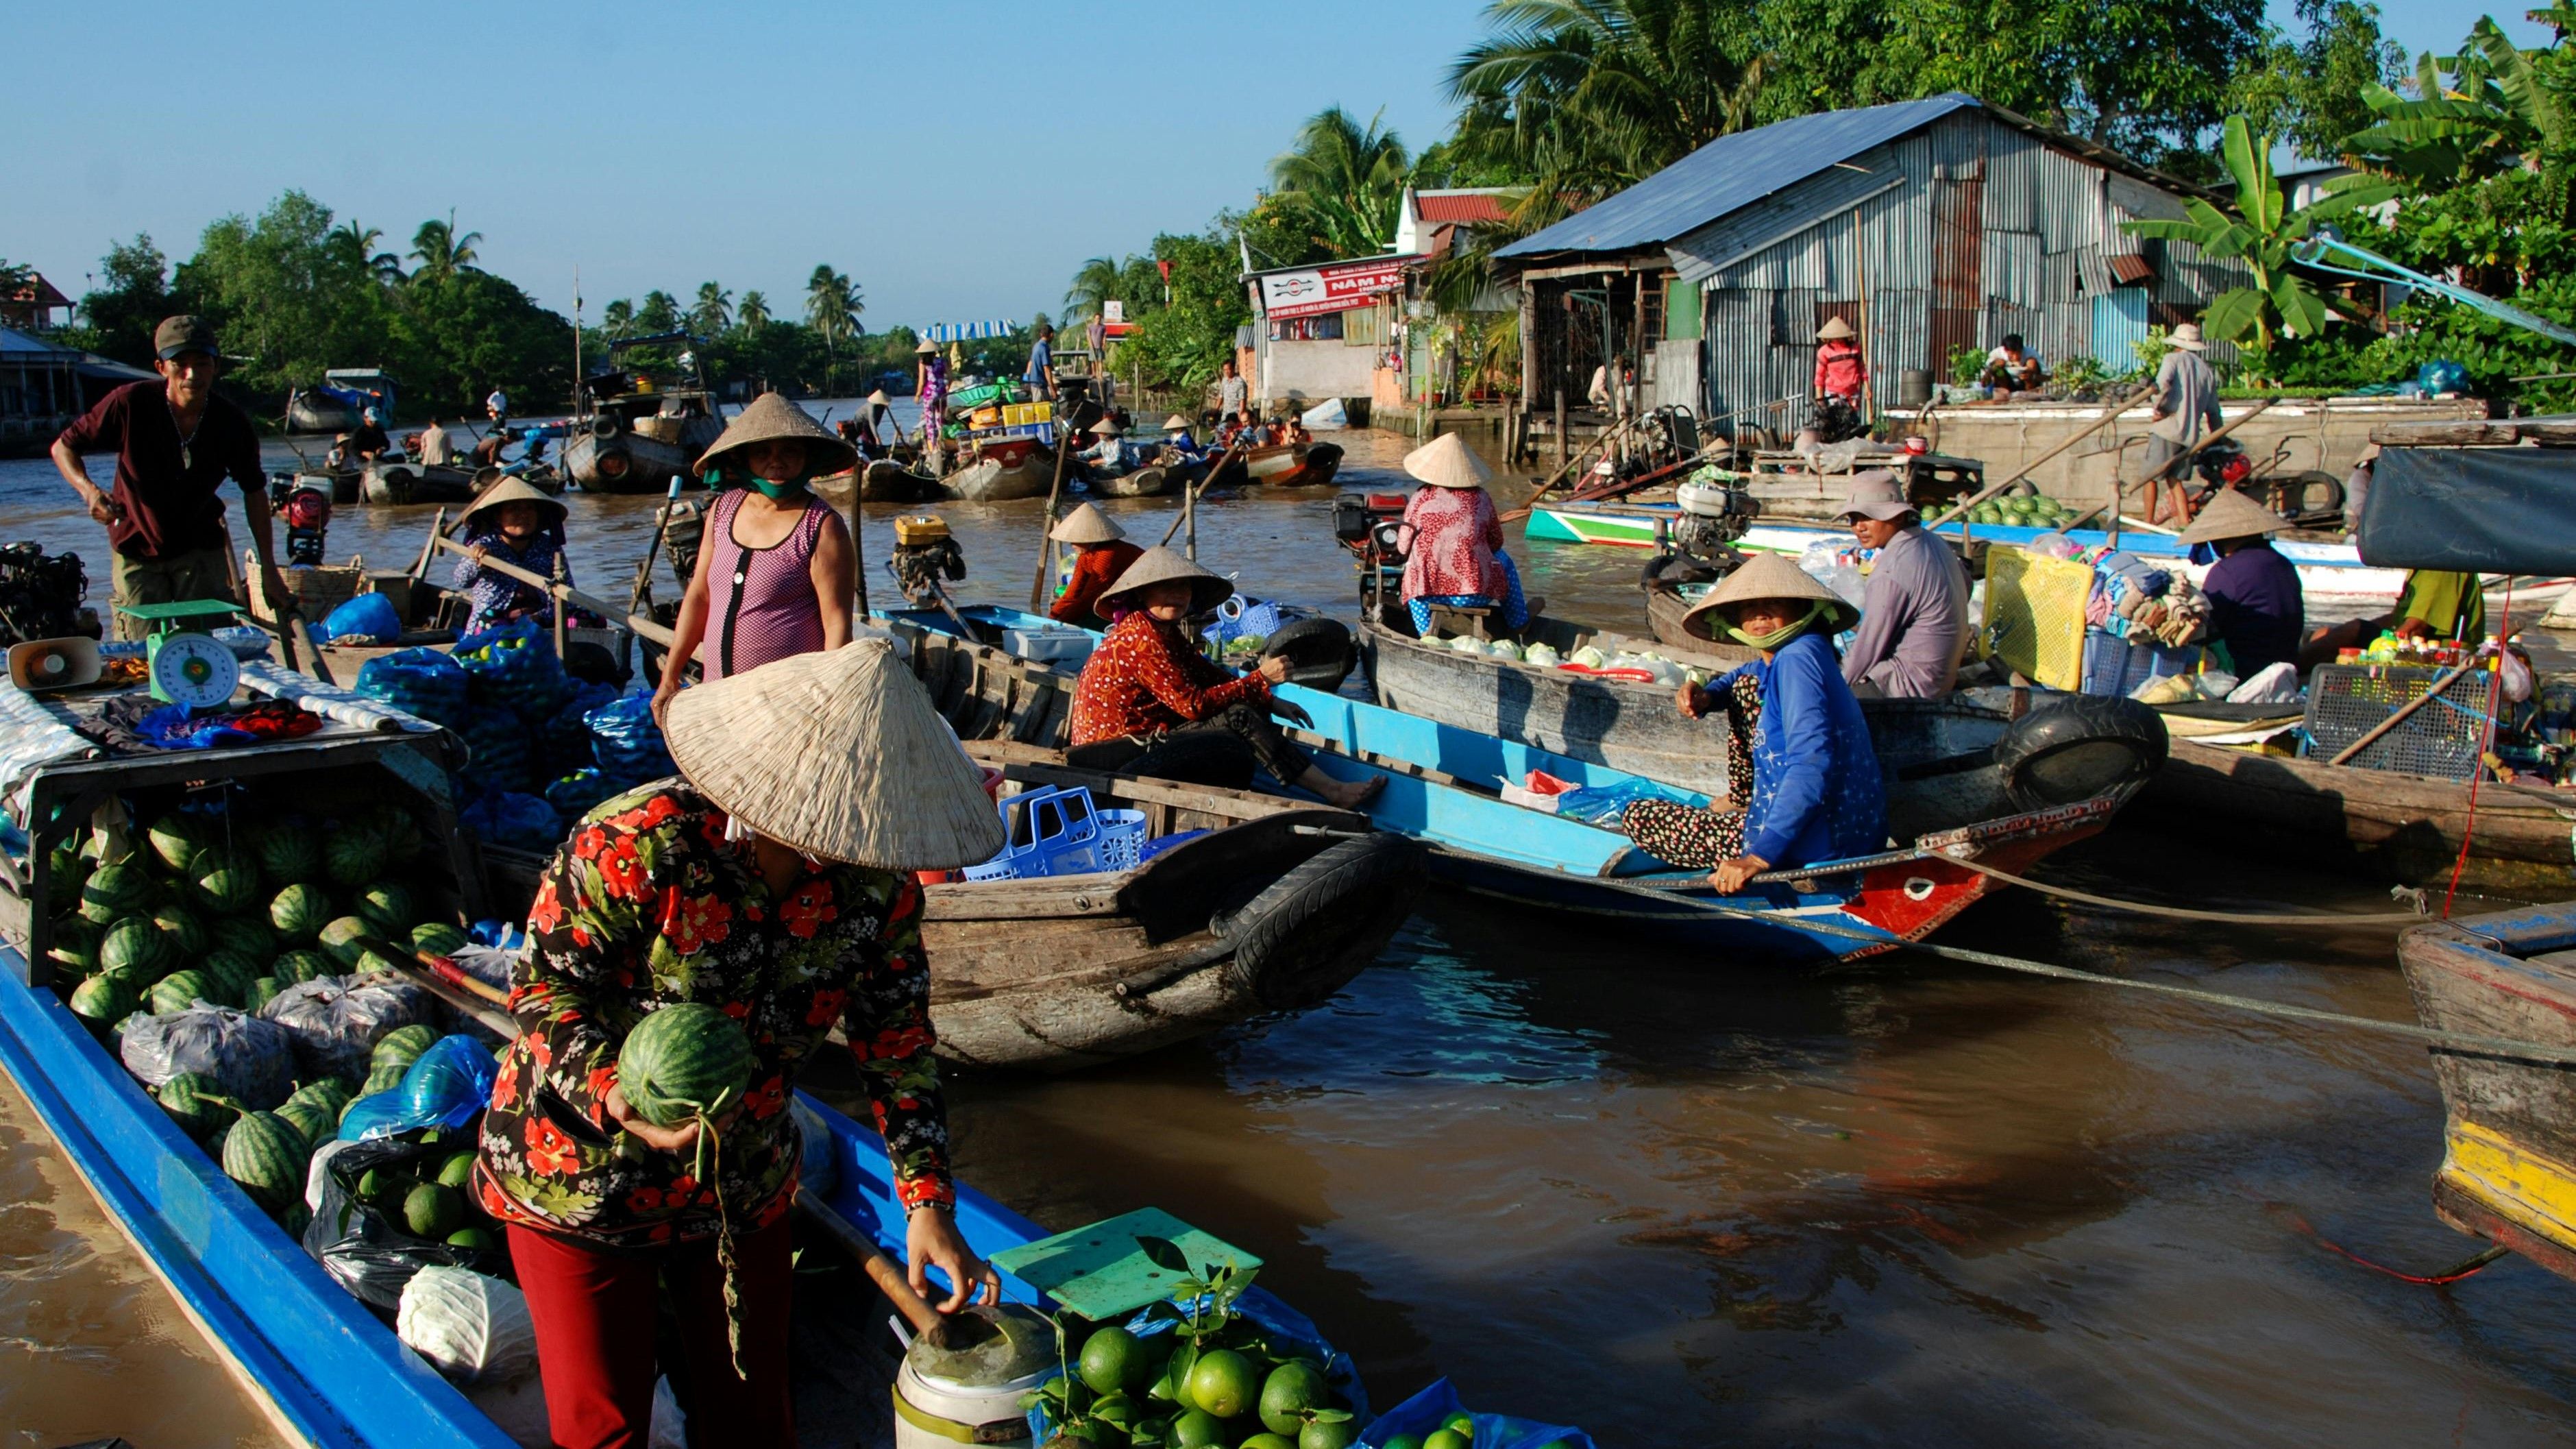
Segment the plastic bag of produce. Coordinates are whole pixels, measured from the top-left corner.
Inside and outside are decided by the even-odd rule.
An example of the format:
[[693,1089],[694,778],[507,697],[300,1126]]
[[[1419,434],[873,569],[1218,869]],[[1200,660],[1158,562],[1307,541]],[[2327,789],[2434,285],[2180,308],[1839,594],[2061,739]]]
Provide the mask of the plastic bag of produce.
[[[508,1250],[495,1233],[492,1247],[416,1236],[407,1222],[414,1182],[425,1162],[434,1174],[441,1162],[472,1147],[471,1134],[443,1133],[439,1142],[429,1143],[398,1137],[353,1144],[332,1155],[325,1169],[321,1198],[301,1239],[305,1249],[335,1281],[364,1302],[388,1311],[398,1310],[403,1290],[417,1271],[431,1267],[462,1268],[497,1277],[512,1275]],[[371,1172],[377,1177],[377,1198],[372,1202],[361,1193]]]
[[1560,816],[1607,828],[1617,828],[1628,806],[1641,799],[1668,800],[1703,807],[1709,803],[1707,797],[1658,785],[1641,779],[1630,779],[1615,784],[1570,790],[1557,796],[1557,812]]
[[615,686],[596,682],[578,682],[562,704],[546,719],[539,731],[541,757],[552,776],[561,776],[595,764],[592,737],[586,718],[591,712],[614,703],[619,696]]
[[360,668],[356,684],[357,692],[434,723],[448,725],[460,722],[466,714],[468,681],[465,671],[447,654],[427,648],[408,648],[369,661]]
[[1594,1449],[1593,1441],[1581,1429],[1548,1425],[1511,1416],[1468,1411],[1450,1382],[1443,1377],[1372,1422],[1360,1437],[1364,1444],[1381,1445],[1395,1435],[1412,1435],[1417,1441],[1428,1436],[1461,1412],[1468,1412],[1474,1426],[1473,1449],[1534,1449],[1560,1443],[1571,1449]]
[[593,748],[599,770],[622,789],[677,772],[651,711],[649,694],[633,692],[585,715],[585,722],[593,736]]
[[464,1269],[432,1266],[418,1270],[401,1291],[396,1319],[397,1336],[453,1383],[510,1382],[536,1369],[535,1333],[523,1293],[514,1284]]
[[593,766],[576,770],[557,779],[545,789],[544,797],[567,829],[601,802],[628,788],[609,779]]
[[553,806],[539,796],[495,790],[480,797],[459,814],[460,822],[487,844],[539,854],[551,853],[561,843],[565,826]]
[[195,1072],[213,1081],[219,1094],[257,1110],[274,1109],[293,1092],[298,1062],[289,1034],[272,1022],[227,1007],[199,1004],[169,1015],[136,1015],[123,1022],[118,1048],[123,1065],[147,1087],[157,1089],[180,1072]]
[[392,643],[402,635],[402,623],[390,600],[381,593],[362,593],[354,596],[330,611],[323,621],[323,632],[330,642]]
[[438,1040],[406,1069],[400,1085],[353,1102],[339,1124],[339,1139],[351,1142],[367,1141],[430,1127],[460,1128],[475,1120],[490,1099],[497,1076],[497,1060],[489,1049],[468,1036],[453,1033]]
[[558,708],[573,688],[555,653],[548,629],[532,618],[523,618],[459,638],[453,649],[453,657],[470,679],[470,697],[478,704],[505,708],[532,722],[541,722]]
[[307,1078],[326,1075],[354,1082],[364,1080],[375,1043],[396,1029],[416,1023],[438,1024],[437,1001],[422,987],[388,977],[322,977],[283,988],[259,1013],[289,1037],[297,1073]]

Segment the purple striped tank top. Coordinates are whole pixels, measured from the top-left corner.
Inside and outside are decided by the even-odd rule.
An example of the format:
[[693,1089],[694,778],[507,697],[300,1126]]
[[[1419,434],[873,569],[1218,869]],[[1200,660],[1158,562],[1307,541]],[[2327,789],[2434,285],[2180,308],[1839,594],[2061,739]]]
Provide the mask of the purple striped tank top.
[[739,674],[780,658],[823,649],[824,633],[820,604],[809,570],[828,506],[809,496],[803,515],[787,538],[766,549],[750,549],[736,541],[732,526],[747,490],[729,489],[719,496],[712,511],[708,533],[711,619],[707,639],[699,651],[703,679],[712,680]]

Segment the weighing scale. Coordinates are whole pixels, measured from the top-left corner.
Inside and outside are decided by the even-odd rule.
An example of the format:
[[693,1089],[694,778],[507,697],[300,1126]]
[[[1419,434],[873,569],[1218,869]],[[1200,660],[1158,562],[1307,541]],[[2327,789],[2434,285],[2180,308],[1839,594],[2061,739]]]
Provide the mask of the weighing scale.
[[1263,1260],[1187,1224],[1160,1209],[1148,1207],[1086,1227],[997,1252],[990,1261],[1074,1312],[1097,1322],[1108,1322],[1149,1304],[1172,1299],[1182,1279],[1197,1278],[1209,1267],[1258,1268]]
[[145,660],[151,698],[196,708],[220,705],[229,700],[240,682],[240,665],[228,646],[213,637],[209,630],[236,619],[240,606],[225,600],[186,600],[167,603],[117,606],[120,613],[144,622],[149,630]]

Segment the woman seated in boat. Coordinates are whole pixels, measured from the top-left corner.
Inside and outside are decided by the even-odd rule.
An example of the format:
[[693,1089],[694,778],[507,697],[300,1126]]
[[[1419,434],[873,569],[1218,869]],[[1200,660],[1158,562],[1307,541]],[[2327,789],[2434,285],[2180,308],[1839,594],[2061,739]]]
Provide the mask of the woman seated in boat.
[[1272,714],[1309,724],[1305,711],[1272,695],[1272,686],[1287,679],[1288,660],[1275,654],[1261,659],[1255,672],[1238,677],[1199,654],[1189,625],[1193,617],[1210,613],[1233,593],[1232,583],[1167,548],[1148,549],[1099,599],[1097,607],[1116,620],[1081,672],[1071,713],[1068,764],[1083,769],[1152,776],[1227,788],[1247,788],[1257,767],[1340,808],[1357,809],[1384,785],[1381,776],[1344,784],[1321,771],[1272,721]]
[[1303,426],[1302,418],[1292,412],[1280,417],[1274,429],[1274,441],[1283,444],[1312,444],[1312,434]]
[[708,682],[747,671],[773,660],[808,651],[837,649],[851,638],[854,552],[840,513],[808,490],[808,479],[856,467],[856,451],[779,394],[765,393],[739,413],[697,463],[698,472],[719,492],[711,507],[693,575],[673,627],[674,639],[651,707],[661,719],[703,644],[712,644],[700,670]]
[[1165,431],[1164,446],[1180,454],[1185,462],[1197,462],[1209,457],[1209,452],[1195,441],[1189,420],[1177,414],[1171,414],[1165,419],[1163,425]]
[[[550,623],[555,601],[548,591],[485,565],[496,561],[542,577],[551,577],[564,548],[565,506],[524,481],[495,474],[465,516],[463,543],[469,552],[455,564],[451,587],[470,601],[469,634],[524,617]],[[562,582],[573,582],[567,560]]]
[[2275,663],[2297,664],[2304,630],[2304,601],[2295,566],[2270,546],[2269,535],[2287,526],[2283,519],[2243,493],[2229,488],[2213,496],[2176,541],[2200,560],[2199,545],[2217,557],[2201,586],[2210,606],[2210,635],[2227,650],[2234,675],[2246,681]]
[[[643,1444],[656,1386],[657,1299],[676,1308],[682,1409],[693,1424],[722,1426],[707,1442],[786,1449],[796,1443],[788,1385],[794,1194],[801,1139],[788,1105],[807,1064],[837,1026],[849,1044],[893,1169],[913,1287],[928,1296],[930,1266],[954,1285],[942,1308],[999,1296],[998,1278],[959,1235],[921,932],[923,896],[913,874],[989,860],[1006,837],[976,775],[927,696],[883,641],[796,657],[687,691],[668,711],[666,742],[680,773],[597,806],[554,857],[528,916],[529,953],[513,969],[509,1000],[522,1034],[505,1050],[480,1133],[473,1189],[483,1209],[501,1222],[533,1325],[552,1442],[561,1445]],[[628,1036],[657,1012],[683,1003],[721,1010],[749,1036],[750,1084],[739,1099],[661,1126],[645,1118],[619,1063]]]
[[1466,446],[1458,433],[1443,434],[1404,457],[1403,468],[1423,484],[1407,502],[1396,545],[1406,558],[1400,588],[1417,635],[1430,636],[1433,605],[1497,609],[1509,630],[1524,628],[1530,616],[1515,565],[1505,551],[1500,521],[1484,485],[1492,478],[1490,467]]
[[1126,540],[1123,530],[1096,506],[1085,502],[1065,517],[1051,532],[1049,537],[1075,550],[1075,560],[1070,579],[1048,609],[1051,619],[1088,628],[1108,628],[1110,623],[1095,612],[1101,596],[1145,551]]
[[1858,617],[1852,607],[1785,557],[1764,553],[1738,568],[1692,614],[1714,613],[1720,634],[1759,651],[1759,657],[1701,686],[1683,685],[1678,705],[1692,719],[1722,709],[1734,738],[1729,764],[1729,808],[1703,808],[1651,798],[1628,806],[1622,829],[1651,855],[1687,869],[1712,869],[1711,884],[1728,895],[1765,871],[1876,853],[1886,846],[1885,802],[1880,771],[1857,699],[1844,681],[1830,641]]
[[1130,463],[1119,426],[1107,416],[1092,424],[1089,431],[1096,441],[1092,447],[1077,455],[1096,476],[1118,476],[1128,471]]

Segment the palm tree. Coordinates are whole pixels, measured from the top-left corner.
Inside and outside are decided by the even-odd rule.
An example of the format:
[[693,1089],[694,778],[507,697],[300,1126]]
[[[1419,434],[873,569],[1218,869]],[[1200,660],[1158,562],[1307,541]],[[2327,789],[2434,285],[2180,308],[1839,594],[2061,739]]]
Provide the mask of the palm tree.
[[740,329],[746,333],[757,333],[768,325],[772,318],[763,292],[755,289],[745,292],[736,311],[735,320]]
[[649,290],[634,316],[634,322],[642,332],[649,335],[675,331],[681,326],[682,318],[676,299],[670,294],[657,289]]
[[443,278],[471,268],[478,259],[477,247],[482,239],[480,232],[457,234],[452,210],[446,221],[431,220],[423,222],[415,233],[411,255],[421,263],[414,277]]
[[806,321],[824,340],[827,350],[827,380],[835,359],[835,348],[838,341],[856,334],[859,327],[858,316],[865,310],[860,288],[845,274],[838,273],[827,264],[818,264],[809,278],[805,308]]
[[1094,257],[1083,263],[1074,276],[1063,299],[1067,322],[1084,321],[1103,312],[1103,303],[1121,298],[1121,266],[1107,257]]
[[1313,217],[1320,239],[1339,256],[1368,255],[1382,250],[1391,241],[1407,171],[1407,155],[1398,134],[1381,128],[1382,110],[1364,127],[1337,105],[1307,119],[1289,150],[1271,161],[1271,178],[1283,198],[1303,207]]
[[1495,0],[1485,11],[1493,34],[1463,54],[1449,70],[1449,96],[1462,104],[1462,137],[1490,144],[1518,160],[1550,195],[1568,187],[1593,195],[1627,186],[1749,122],[1763,79],[1763,60],[1746,7],[1731,0]]
[[372,275],[387,286],[405,281],[398,255],[376,249],[383,233],[379,229],[362,226],[353,218],[330,232],[327,243],[342,262]]
[[732,293],[714,281],[706,281],[698,290],[696,303],[688,315],[693,329],[703,336],[713,336],[727,329],[733,321]]
[[621,298],[607,303],[602,314],[602,325],[612,339],[622,336],[633,326],[635,310],[632,300]]

